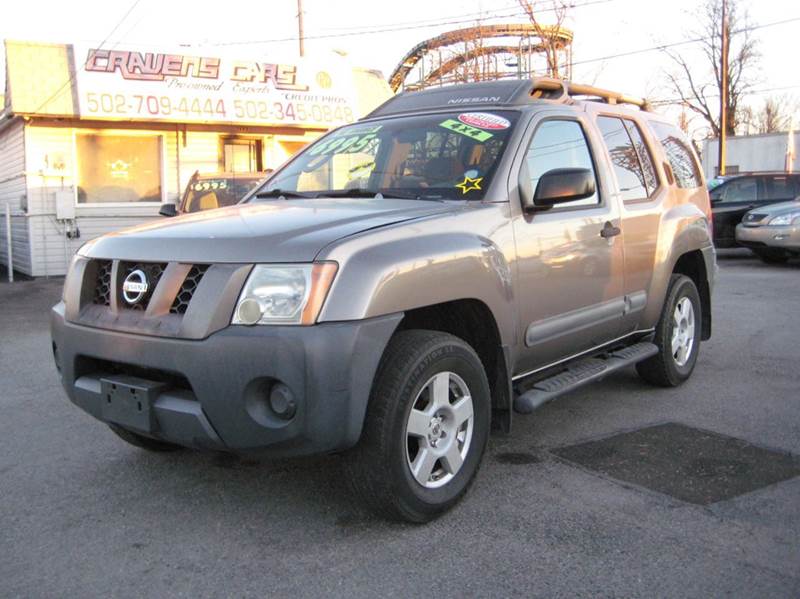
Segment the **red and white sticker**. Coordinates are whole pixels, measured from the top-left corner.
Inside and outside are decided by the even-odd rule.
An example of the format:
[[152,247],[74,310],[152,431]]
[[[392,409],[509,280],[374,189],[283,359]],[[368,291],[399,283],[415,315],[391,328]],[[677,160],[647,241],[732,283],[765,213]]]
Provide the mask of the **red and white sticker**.
[[475,127],[487,130],[501,130],[506,129],[510,126],[510,122],[506,119],[500,116],[494,114],[482,112],[459,113],[458,120],[463,123]]

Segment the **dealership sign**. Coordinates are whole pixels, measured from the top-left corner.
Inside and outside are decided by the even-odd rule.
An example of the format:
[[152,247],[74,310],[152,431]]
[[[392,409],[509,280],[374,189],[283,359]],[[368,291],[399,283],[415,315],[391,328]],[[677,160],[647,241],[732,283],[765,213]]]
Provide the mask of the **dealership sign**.
[[302,58],[294,59],[291,63],[266,60],[245,60],[198,54],[154,52],[125,49],[106,49],[76,45],[73,50],[78,111],[82,118],[113,120],[156,120],[186,122],[316,126],[325,128],[354,121],[356,117],[355,88],[352,70],[346,63],[323,64]]

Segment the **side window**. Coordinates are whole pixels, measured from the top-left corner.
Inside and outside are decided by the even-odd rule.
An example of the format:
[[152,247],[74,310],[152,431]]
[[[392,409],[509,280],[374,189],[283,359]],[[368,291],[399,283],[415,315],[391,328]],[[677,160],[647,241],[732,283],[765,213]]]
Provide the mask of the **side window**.
[[744,178],[734,179],[719,189],[720,199],[723,203],[734,202],[746,202],[755,201],[757,197],[757,180],[752,177],[742,177]]
[[644,199],[649,195],[643,171],[639,159],[637,151],[622,120],[614,117],[599,116],[597,122],[610,156],[619,186],[619,190],[623,201],[628,201]]
[[795,183],[791,177],[786,176],[765,177],[766,190],[764,199],[768,201],[779,200],[792,200],[797,194],[795,190]]
[[622,119],[625,125],[636,149],[637,153],[644,176],[644,180],[649,196],[655,191],[659,184],[653,160],[649,150],[643,138],[638,125],[632,121]]
[[[535,191],[541,176],[550,170],[565,168],[582,168],[591,170],[596,177],[594,166],[585,135],[579,122],[567,120],[550,120],[542,123],[536,131],[526,154],[526,161],[531,180],[532,189]],[[563,206],[567,207],[595,205],[599,203],[599,196],[596,191],[591,197],[568,203]]]
[[679,188],[696,188],[702,186],[702,178],[694,154],[678,128],[667,124],[651,121],[651,126],[660,142],[663,146],[668,160]]

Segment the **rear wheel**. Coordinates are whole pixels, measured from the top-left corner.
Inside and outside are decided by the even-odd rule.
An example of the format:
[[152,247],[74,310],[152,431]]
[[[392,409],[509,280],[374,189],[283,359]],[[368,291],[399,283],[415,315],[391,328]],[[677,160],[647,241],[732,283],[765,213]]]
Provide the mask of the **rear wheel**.
[[472,348],[460,339],[449,334],[432,331],[413,330],[400,332],[392,339],[381,361],[370,399],[361,440],[346,457],[346,469],[351,486],[374,512],[387,518],[415,522],[426,522],[449,510],[463,496],[478,470],[488,438],[490,419],[490,398],[488,382],[480,360]]
[[788,253],[782,250],[776,249],[761,249],[753,251],[764,263],[773,264],[785,263],[790,257]]
[[644,380],[652,384],[665,387],[674,387],[688,379],[694,368],[698,355],[701,335],[702,309],[698,291],[693,281],[685,275],[673,274],[670,280],[670,284],[660,319],[656,328],[654,342],[660,351],[652,357],[637,364],[636,370]]
[[160,452],[168,452],[182,449],[181,446],[147,437],[138,434],[123,428],[117,425],[109,423],[108,426],[116,435],[128,443],[139,448],[151,451]]

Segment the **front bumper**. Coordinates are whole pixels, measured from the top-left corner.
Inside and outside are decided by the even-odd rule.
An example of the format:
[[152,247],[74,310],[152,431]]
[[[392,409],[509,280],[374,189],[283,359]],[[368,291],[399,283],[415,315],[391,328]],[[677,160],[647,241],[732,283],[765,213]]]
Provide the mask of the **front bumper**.
[[743,224],[739,224],[736,229],[736,240],[740,245],[754,249],[763,248],[767,247],[772,248],[784,249],[790,251],[800,251],[800,226],[796,225],[778,226],[772,226],[768,225],[753,227],[748,227]]
[[[331,452],[354,446],[360,435],[373,378],[381,356],[402,315],[398,314],[360,321],[318,324],[314,326],[229,326],[201,340],[176,339],[119,332],[75,324],[65,320],[63,301],[51,310],[51,325],[54,353],[69,400],[93,416],[103,421],[101,380],[110,376],[131,375],[163,383],[153,404],[154,426],[150,436],[185,446],[281,456]],[[295,416],[287,421],[279,418],[268,408],[268,390],[278,381],[289,387],[297,405]]]

